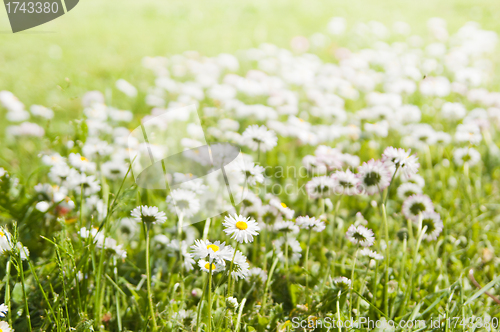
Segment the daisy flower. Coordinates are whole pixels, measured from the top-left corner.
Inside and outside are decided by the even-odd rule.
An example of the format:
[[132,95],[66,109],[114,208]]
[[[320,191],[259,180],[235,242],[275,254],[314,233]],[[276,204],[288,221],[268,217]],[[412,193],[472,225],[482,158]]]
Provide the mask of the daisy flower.
[[133,238],[139,229],[139,228],[136,222],[133,218],[127,218],[122,218],[119,223],[119,227],[118,229],[120,233],[124,236],[128,238]]
[[324,145],[319,145],[315,151],[316,159],[317,157],[317,162],[325,165],[329,169],[327,170],[341,169],[343,164],[344,159],[344,155],[342,153],[339,149],[329,147]]
[[200,201],[197,197],[195,193],[189,190],[183,189],[174,189],[171,193],[167,198],[167,202],[171,211],[178,211],[178,213],[183,215],[187,217],[191,217],[198,213],[200,209]]
[[3,302],[0,306],[0,318],[1,318],[5,317],[8,311],[8,306],[6,306]]
[[4,321],[0,321],[0,331],[3,332],[11,332],[13,331],[9,324],[8,323]]
[[466,114],[466,109],[463,104],[459,103],[445,102],[447,103],[444,103],[441,109],[441,113],[444,119],[448,120],[449,121],[454,121],[462,119]]
[[233,264],[233,270],[231,273],[232,276],[235,280],[244,279],[249,275],[249,263],[247,262],[247,258],[239,251],[237,251],[234,257]]
[[[436,240],[442,231],[444,226],[439,214],[433,211],[423,211],[422,214],[422,227],[427,226],[426,232],[423,234],[422,238],[428,241]],[[414,221],[415,223],[419,221]]]
[[109,179],[114,180],[122,179],[124,177],[128,170],[128,166],[123,162],[115,160],[116,161],[110,161],[106,162],[101,165],[101,171],[104,176]]
[[143,205],[136,208],[132,210],[131,214],[134,219],[139,222],[144,222],[148,224],[151,223],[164,223],[167,219],[165,212],[160,212],[157,206],[149,206]]
[[250,210],[256,212],[260,214],[262,206],[262,200],[253,192],[246,189],[242,187],[240,191],[236,193],[236,197],[243,197],[243,201],[242,202],[246,210]]
[[94,242],[98,241],[102,241],[104,240],[104,236],[99,230],[97,227],[91,227],[88,231],[86,227],[82,227],[78,232],[78,233],[82,238],[86,239],[90,237],[92,237],[92,238]]
[[191,246],[193,257],[197,259],[204,259],[208,256],[210,262],[214,261],[221,265],[225,266],[225,260],[231,260],[233,255],[233,250],[231,246],[226,246],[225,242],[215,241],[216,242],[211,242],[207,240],[195,240],[195,244]]
[[461,166],[466,163],[470,166],[476,165],[481,159],[481,155],[480,154],[476,149],[467,147],[463,147],[465,148],[458,148],[454,150],[453,155],[453,159],[455,163],[459,166]]
[[11,238],[11,234],[4,228],[0,227],[0,253],[2,253],[6,251],[10,251],[12,249]]
[[194,255],[188,252],[188,246],[187,241],[183,240],[181,242],[179,246],[179,240],[174,240],[167,244],[167,248],[173,251],[178,252],[179,252],[179,250],[183,257],[183,261],[182,264],[185,270],[189,271],[193,270],[193,265],[196,263],[194,259]]
[[210,263],[207,261],[202,259],[198,261],[198,264],[201,270],[208,273],[210,272],[210,264],[211,264],[212,274],[215,273],[219,272],[224,270],[224,265],[218,264],[217,262],[211,263]]
[[192,310],[188,310],[182,309],[175,312],[173,313],[171,317],[175,320],[180,321],[183,323],[184,320],[191,319],[197,316],[194,316],[194,314]]
[[418,185],[418,186],[422,188],[425,186],[425,182],[424,178],[420,175],[419,174],[415,174],[410,177],[406,177],[403,173],[400,178],[402,182],[407,183],[414,183]]
[[48,212],[46,211],[50,208],[50,204],[48,202],[44,201],[41,201],[37,203],[35,207],[37,210],[43,213]]
[[335,186],[335,182],[333,178],[326,176],[321,176],[319,177],[315,177],[306,184],[305,188],[308,195],[311,199],[324,198],[330,196],[333,192]]
[[336,194],[355,195],[360,193],[360,179],[353,173],[348,169],[345,171],[338,171],[331,176],[334,181],[334,190]]
[[256,125],[251,125],[243,132],[242,137],[242,144],[248,147],[254,151],[256,151],[259,149],[263,152],[270,150],[277,145],[277,137],[274,131],[267,129],[264,125],[260,126]]
[[225,217],[223,225],[225,226],[224,232],[233,239],[240,243],[246,243],[253,242],[253,236],[257,236],[260,229],[255,220],[254,220],[249,217],[246,218],[241,215],[235,215],[233,216],[230,215]]
[[17,242],[16,247],[18,250],[20,254],[20,256],[22,260],[26,260],[29,256],[29,251],[27,247],[23,246],[21,242]]
[[299,232],[299,226],[295,223],[291,221],[277,221],[274,225],[274,231],[277,232],[296,234]]
[[83,172],[88,172],[92,173],[95,172],[96,168],[96,164],[85,157],[80,155],[79,153],[71,153],[69,156],[69,163],[74,167],[80,171]]
[[482,136],[480,128],[477,124],[473,123],[468,123],[466,124],[462,124],[458,125],[456,130],[455,137],[455,141],[460,142],[466,142],[474,145],[478,145],[482,140]]
[[420,194],[422,194],[422,188],[418,185],[414,183],[408,182],[400,185],[397,190],[397,195],[400,199],[404,200],[409,197],[413,195]]
[[266,271],[265,271],[260,268],[256,267],[249,269],[249,276],[252,278],[256,278],[254,279],[258,280],[263,283],[266,282],[267,278],[267,274]]
[[351,280],[345,277],[337,277],[333,279],[333,281],[337,287],[341,288],[342,289],[347,289],[351,288]]
[[270,199],[269,204],[269,205],[275,209],[280,213],[286,218],[289,219],[293,218],[295,211],[289,208],[285,203],[281,202],[278,198],[274,197]]
[[257,165],[253,162],[251,160],[245,159],[240,163],[238,164],[242,172],[245,176],[248,184],[252,186],[254,186],[258,183],[262,183],[264,180],[264,167]]
[[388,166],[392,175],[396,170],[402,174],[407,177],[411,177],[418,172],[419,165],[417,156],[411,155],[410,156],[411,150],[407,151],[401,148],[387,147],[384,151],[382,155],[382,159]]
[[327,166],[316,157],[311,155],[307,155],[302,159],[302,163],[305,168],[311,173],[317,175],[321,175],[326,174],[328,170]]
[[350,242],[354,244],[358,244],[364,247],[369,247],[373,245],[375,240],[374,234],[372,230],[365,227],[361,225],[356,226],[352,224],[348,229],[346,233],[346,237]]
[[286,246],[288,246],[289,262],[292,263],[298,262],[301,256],[302,249],[299,242],[295,238],[291,236],[281,237],[274,241],[274,245],[276,249],[276,253],[279,257],[280,261],[285,262],[286,258],[284,254]]
[[82,173],[68,179],[68,185],[76,190],[77,193],[81,194],[83,188],[83,195],[88,196],[98,193],[101,189],[100,183],[98,179],[93,175],[88,176]]
[[48,175],[49,177],[53,182],[60,183],[73,178],[79,175],[79,172],[75,169],[68,166],[67,164],[63,163],[53,165],[50,170]]
[[65,158],[60,155],[60,154],[55,152],[49,155],[43,155],[41,159],[44,164],[52,166],[59,164],[65,164]]
[[361,255],[364,256],[368,257],[375,260],[381,260],[385,257],[383,255],[379,254],[375,251],[371,250],[367,248],[363,248],[360,252]]
[[226,304],[228,308],[235,310],[238,308],[239,304],[237,299],[233,297],[228,297],[226,300]]
[[297,224],[300,228],[305,229],[312,230],[316,232],[322,232],[326,227],[325,223],[322,221],[313,217],[305,216],[301,216],[296,219]]
[[368,222],[360,211],[359,211],[356,213],[354,225],[356,226],[361,225],[365,226],[369,223]]
[[402,212],[405,217],[413,221],[418,221],[419,213],[426,211],[434,211],[433,203],[430,198],[426,195],[421,194],[417,194],[409,197],[403,202],[402,208]]
[[266,224],[271,224],[274,222],[281,221],[283,220],[283,216],[278,212],[278,210],[270,205],[263,205],[261,211],[259,211],[260,215],[260,219]]
[[203,179],[199,178],[197,179],[193,179],[186,182],[181,183],[180,186],[181,189],[189,190],[193,192],[197,195],[201,195],[205,193],[209,187],[208,186],[204,184]]
[[384,162],[380,160],[373,160],[373,159],[369,161],[358,167],[358,177],[359,177],[361,186],[368,195],[372,195],[383,190],[388,187],[391,181],[392,175]]

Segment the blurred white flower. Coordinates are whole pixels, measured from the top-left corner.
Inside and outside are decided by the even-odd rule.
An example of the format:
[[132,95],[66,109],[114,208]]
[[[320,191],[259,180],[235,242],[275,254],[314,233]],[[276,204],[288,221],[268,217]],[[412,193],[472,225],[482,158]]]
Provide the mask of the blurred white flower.
[[333,35],[340,35],[344,33],[346,29],[346,22],[345,18],[341,17],[333,17],[328,23],[327,28],[328,32]]
[[39,105],[32,105],[30,108],[30,110],[33,115],[41,117],[47,119],[52,119],[54,116],[54,112],[50,109],[46,107]]
[[268,151],[277,145],[277,138],[273,130],[268,130],[265,126],[251,125],[243,132],[242,137],[242,144],[247,146],[254,151],[260,150],[262,152]]
[[127,81],[123,79],[120,79],[116,81],[116,88],[122,92],[129,97],[131,97],[132,98],[137,96],[137,89],[131,84]]
[[137,222],[152,223],[160,223],[158,224],[164,223],[167,219],[165,212],[159,211],[158,207],[154,206],[148,206],[145,205],[136,207],[132,210],[131,215]]
[[402,212],[405,217],[413,221],[418,221],[420,213],[427,211],[434,211],[434,207],[432,202],[430,198],[426,195],[420,194],[416,194],[408,197],[403,203],[402,208]]
[[37,203],[35,207],[37,210],[43,213],[44,213],[49,209],[50,205],[48,202],[44,201],[41,201]]
[[361,225],[356,226],[352,224],[348,229],[346,233],[346,237],[350,242],[354,244],[358,244],[364,247],[369,247],[373,245],[375,240],[374,234],[372,230],[365,227]]
[[453,151],[453,159],[455,163],[459,166],[463,166],[466,162],[469,166],[473,166],[475,165],[481,160],[481,156],[479,152],[475,149],[471,147],[465,147],[463,148],[458,148]]
[[193,216],[199,212],[201,206],[200,201],[195,192],[185,189],[174,189],[167,198],[167,202],[170,210],[174,212],[177,212],[188,218]]

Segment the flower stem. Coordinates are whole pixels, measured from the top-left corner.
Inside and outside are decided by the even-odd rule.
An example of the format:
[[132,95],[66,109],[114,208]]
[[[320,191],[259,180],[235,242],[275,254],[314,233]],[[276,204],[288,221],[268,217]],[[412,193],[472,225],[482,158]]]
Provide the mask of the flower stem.
[[178,233],[179,253],[179,272],[181,283],[180,281],[181,291],[181,301],[184,301],[185,290],[184,277],[184,270],[183,268],[184,258],[182,246],[182,242],[183,222],[183,213],[179,213],[178,229]]
[[228,283],[228,287],[227,291],[228,293],[228,297],[232,296],[232,271],[237,250],[238,250],[239,242],[234,250],[234,251],[230,266],[229,270]]
[[49,300],[46,292],[44,291],[43,286],[40,281],[34,267],[28,256],[27,260],[32,274],[35,280],[38,285],[43,296],[48,306],[53,318],[56,325],[56,331],[59,331],[59,322],[55,314],[55,312]]
[[151,277],[150,254],[150,227],[149,225],[145,225],[146,229],[146,262],[147,284],[147,288],[148,298],[150,313],[152,319],[153,329],[154,332],[158,330],[156,319],[155,310],[154,310],[152,294],[151,287]]
[[334,251],[335,247],[334,248],[335,242],[335,233],[336,221],[340,205],[342,197],[343,196],[340,196],[336,203],[336,204],[333,217],[332,226],[332,240],[333,238],[332,245],[332,251]]
[[[115,290],[116,312],[117,316],[117,321],[118,331],[121,332],[122,330],[121,312],[120,307],[120,294],[118,290],[119,289]],[[114,272],[115,282],[118,283],[118,274],[117,261],[115,255],[113,258]]]
[[208,286],[208,316],[207,331],[209,332],[211,331],[212,317],[212,312],[211,314],[212,308],[212,282],[212,267],[213,263],[211,262],[209,262],[209,267]]
[[275,260],[274,260],[270,270],[268,276],[265,287],[263,295],[262,307],[261,308],[262,312],[264,312],[267,300],[267,293],[270,283],[273,274],[279,259],[279,257],[275,257]]
[[240,328],[240,324],[243,311],[244,306],[246,302],[246,298],[244,298],[241,302],[239,308],[236,325],[235,330],[237,332],[239,332]]
[[384,313],[389,316],[389,305],[388,292],[389,272],[390,252],[388,224],[386,211],[385,202],[382,205],[383,218],[385,234],[386,248],[386,258],[385,256],[386,261],[385,268],[384,297]]
[[[197,313],[197,322],[195,331],[198,332],[199,332],[200,328],[200,324],[201,310],[202,308],[208,282],[206,282],[204,287],[202,293],[200,300],[198,304]],[[207,278],[208,280],[208,275]]]
[[410,271],[409,282],[409,286],[406,292],[404,299],[402,308],[405,313],[407,303],[410,299],[413,292],[414,286],[413,278],[415,273],[416,268],[418,264],[420,257],[418,253],[419,248],[422,240],[422,238],[425,233],[427,229],[426,225],[422,230],[422,219],[420,214],[419,219],[419,227],[416,244],[415,245],[413,254],[414,258],[411,265]]
[[[19,270],[21,281],[22,291],[23,295],[26,314],[26,318],[28,323],[29,331],[32,331],[31,321],[30,316],[28,302],[27,296],[26,294],[24,274],[23,265],[21,256],[21,252],[19,250],[18,255],[18,260]],[[20,250],[24,250],[22,247]]]
[[[337,312],[337,320],[338,322],[342,322],[341,318],[340,307],[339,301],[341,296],[342,291],[341,293],[340,289],[337,296],[336,306]],[[341,330],[340,325],[337,325],[338,329],[339,332],[341,332]]]
[[5,293],[5,303],[8,308],[8,314],[7,312],[8,317],[8,321],[10,325],[12,325],[11,312],[10,290],[10,275],[11,263],[11,259],[10,256],[8,262],[7,260],[6,269],[6,274]]
[[354,280],[355,268],[357,260],[358,249],[356,249],[353,261],[351,273],[351,286],[349,292],[349,321],[352,317],[352,305],[353,301],[352,296],[352,290],[354,286]]
[[287,278],[287,283],[288,281],[288,240],[287,233],[285,233],[285,267]]
[[308,280],[309,278],[309,267],[308,260],[310,244],[311,236],[312,229],[310,227],[308,234],[308,240],[306,250],[305,260],[306,278],[306,301],[309,308],[310,300],[310,293]]

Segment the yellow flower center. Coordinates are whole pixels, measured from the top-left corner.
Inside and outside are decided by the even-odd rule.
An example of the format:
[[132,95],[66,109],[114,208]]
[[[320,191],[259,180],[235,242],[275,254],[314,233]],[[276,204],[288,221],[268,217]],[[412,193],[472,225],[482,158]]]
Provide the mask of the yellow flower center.
[[209,244],[211,245],[207,245],[207,249],[211,249],[215,252],[217,252],[219,250],[219,246],[218,246],[214,244]]
[[83,156],[82,156],[80,157],[81,161],[85,161],[85,162],[89,160],[85,157]]
[[[205,265],[205,269],[210,270],[210,263],[206,263]],[[212,270],[213,272],[216,268],[216,267],[213,263],[212,265]]]
[[236,227],[241,230],[246,230],[248,228],[248,224],[246,222],[242,221],[238,221],[236,224]]
[[[5,233],[2,231],[0,231],[0,237],[5,237]],[[0,330],[0,332],[1,332],[1,331]]]
[[287,205],[285,203],[281,203],[281,205],[283,208],[287,208]]

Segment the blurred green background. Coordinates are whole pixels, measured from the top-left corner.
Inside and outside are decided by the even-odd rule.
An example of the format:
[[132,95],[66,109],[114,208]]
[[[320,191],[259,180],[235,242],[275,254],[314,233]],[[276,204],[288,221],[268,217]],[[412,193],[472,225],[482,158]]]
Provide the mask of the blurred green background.
[[206,55],[214,55],[223,52],[232,52],[269,42],[288,48],[291,37],[298,35],[309,36],[316,32],[325,32],[327,23],[332,16],[345,16],[349,27],[358,22],[378,20],[390,27],[392,23],[399,20],[408,22],[415,33],[425,33],[427,19],[437,16],[447,19],[449,30],[453,32],[467,21],[474,20],[481,23],[483,28],[500,32],[500,0],[422,0],[418,1],[400,0],[300,1],[296,0],[168,0],[82,0],[71,12],[51,22],[24,32],[12,34],[5,9],[0,10],[0,88],[12,91],[27,105],[38,103],[59,110],[65,110],[66,101],[75,101],[84,91],[97,89],[102,91],[107,87],[113,87],[117,78],[124,78],[135,84],[141,81],[138,76],[144,74],[140,61],[143,56],[170,55],[189,50],[196,50]]

